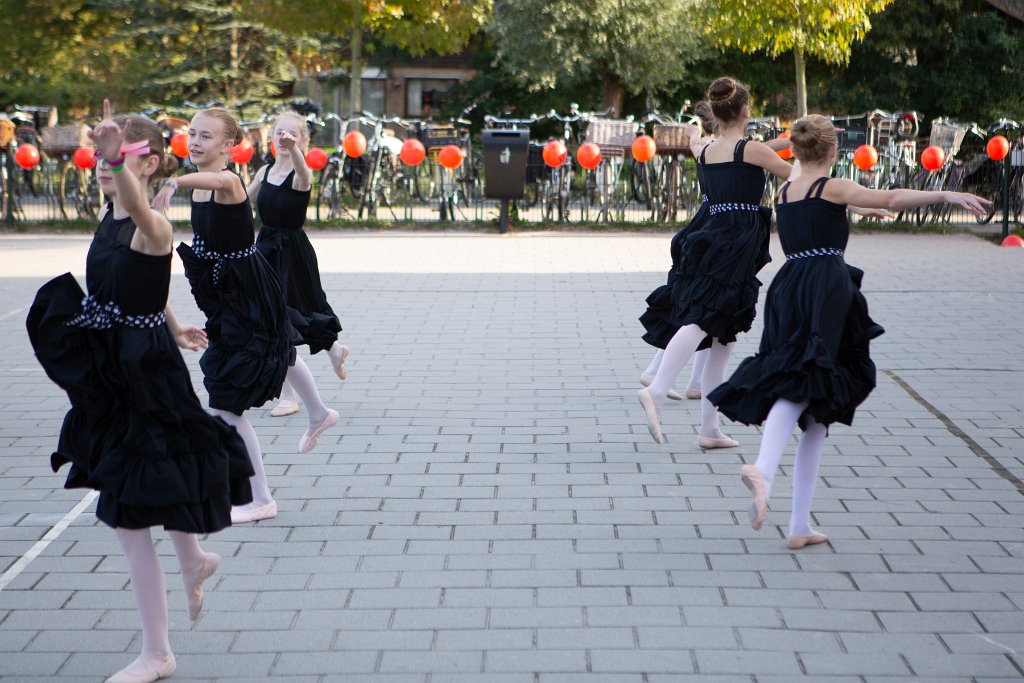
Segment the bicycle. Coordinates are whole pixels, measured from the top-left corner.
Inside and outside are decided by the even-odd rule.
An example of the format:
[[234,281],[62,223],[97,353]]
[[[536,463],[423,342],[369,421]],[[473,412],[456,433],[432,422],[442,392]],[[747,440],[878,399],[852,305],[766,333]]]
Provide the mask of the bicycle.
[[371,123],[374,131],[368,141],[367,152],[363,157],[369,156],[364,186],[357,211],[357,219],[361,219],[365,208],[368,218],[376,218],[378,205],[386,206],[391,212],[393,218],[397,219],[392,203],[392,194],[396,187],[396,178],[398,171],[398,161],[403,143],[397,139],[392,132],[385,129],[386,124],[402,125],[402,120],[397,117],[379,117],[364,111],[359,119]]
[[[783,131],[777,116],[753,118],[748,120],[746,131],[746,138],[764,142],[776,139]],[[780,185],[780,179],[772,173],[765,172],[766,177],[765,188],[760,203],[764,206],[773,207],[776,194]]]
[[660,172],[652,189],[654,204],[652,208],[652,217],[657,221],[663,223],[676,222],[679,211],[694,210],[701,200],[700,188],[696,173],[696,164],[689,161],[693,156],[689,149],[689,142],[684,133],[689,125],[699,125],[698,118],[684,114],[690,103],[688,99],[674,118],[656,115],[652,131],[656,146],[657,153],[662,160]]
[[[964,190],[987,198],[992,201],[985,214],[976,217],[978,224],[988,224],[1003,206],[1005,162],[992,160],[985,152],[981,152],[967,166],[963,183]],[[1001,118],[990,125],[982,137],[986,139],[996,134],[1005,133],[1011,139],[1009,189],[1009,218],[1019,224],[1024,213],[1024,154],[1024,140],[1021,136],[1022,125],[1014,120]]]
[[[976,124],[962,124],[944,117],[932,120],[928,146],[940,147],[945,152],[942,166],[929,174],[921,189],[930,190],[954,190],[960,186],[964,175],[962,162],[956,158],[966,134],[973,129],[977,128]],[[941,203],[918,207],[915,212],[917,225],[922,225],[927,222],[934,223],[948,220],[952,214],[952,205]]]
[[[558,224],[570,222],[570,204],[574,171],[572,155],[567,153],[562,163],[556,167],[548,167],[545,162],[545,174],[539,197],[542,219],[547,222],[557,219]],[[572,124],[581,120],[578,114],[562,116],[551,110],[545,117],[562,124],[562,141],[568,153],[573,136]],[[570,109],[575,110],[578,105],[572,104]]]
[[1,119],[0,124],[0,215],[9,227],[13,226],[17,220],[25,220],[25,213],[22,205],[20,185],[18,178],[18,167],[15,161],[17,142],[14,134],[15,128],[14,124],[7,119]]
[[627,201],[627,181],[621,177],[626,149],[631,149],[638,127],[631,117],[624,119],[605,118],[615,112],[612,108],[603,112],[590,112],[570,111],[587,124],[583,141],[596,143],[601,149],[601,161],[595,169],[587,172],[581,202],[581,211],[584,221],[590,220],[591,211],[595,213],[595,221],[608,222],[614,220],[623,220]]
[[89,127],[83,124],[44,127],[41,131],[42,150],[56,167],[57,198],[61,214],[65,219],[76,217],[84,219],[96,219],[103,200],[94,169],[78,168],[73,159],[73,154],[79,147],[91,145],[87,135]]

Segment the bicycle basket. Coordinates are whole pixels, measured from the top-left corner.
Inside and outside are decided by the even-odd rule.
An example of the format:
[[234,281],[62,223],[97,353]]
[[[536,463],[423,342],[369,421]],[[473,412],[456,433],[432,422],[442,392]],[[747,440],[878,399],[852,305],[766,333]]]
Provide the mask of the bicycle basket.
[[689,141],[685,134],[686,125],[678,124],[655,124],[653,127],[653,137],[655,141],[657,154],[662,155],[672,155],[690,152]]
[[14,123],[6,119],[0,119],[0,148],[5,148],[13,141],[16,127]]
[[934,119],[931,124],[931,130],[929,140],[929,145],[933,145],[941,147],[949,157],[955,156],[958,152],[968,128],[953,121],[946,119]]
[[44,127],[41,131],[41,145],[44,152],[49,155],[71,154],[78,148],[84,146],[92,146],[87,134],[92,128],[83,124],[73,124],[74,125]]
[[1024,167],[1024,148],[1015,145],[1012,149],[1010,155],[1012,167]]
[[843,126],[842,129],[837,129],[836,133],[839,151],[853,151],[862,145],[867,144],[868,140],[868,131],[866,127],[848,126]]
[[636,136],[637,124],[629,121],[609,119],[596,119],[589,122],[586,132],[586,141],[598,144],[605,156],[623,156],[626,149],[630,149]]
[[449,145],[460,145],[460,139],[458,130],[452,126],[426,126],[422,132],[422,141],[425,147],[429,148],[440,148]]

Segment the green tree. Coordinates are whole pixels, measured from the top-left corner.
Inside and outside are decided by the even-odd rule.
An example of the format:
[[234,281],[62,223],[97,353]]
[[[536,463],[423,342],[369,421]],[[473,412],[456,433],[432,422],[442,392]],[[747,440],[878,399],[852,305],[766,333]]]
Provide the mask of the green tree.
[[688,0],[495,0],[494,19],[488,28],[497,48],[497,59],[518,82],[533,90],[563,88],[577,82],[597,77],[602,85],[603,105],[621,112],[624,92],[656,95],[679,78],[683,68],[697,57],[699,42],[692,27],[692,2]]
[[869,15],[883,10],[893,0],[788,0],[784,2],[765,2],[761,0],[704,0],[707,35],[719,46],[738,49],[745,52],[766,52],[773,57],[789,51],[793,51],[796,80],[797,117],[807,113],[806,80],[806,58],[811,56],[832,64],[845,64],[849,61],[852,45],[863,38],[871,28]]
[[471,35],[480,30],[490,15],[490,0],[301,0],[244,0],[241,4],[265,21],[292,35],[324,35],[347,40],[350,81],[350,111],[355,113],[361,110],[361,77],[364,61],[364,43],[369,37],[383,45],[401,48],[415,56],[431,52],[442,54],[456,53],[463,48]]

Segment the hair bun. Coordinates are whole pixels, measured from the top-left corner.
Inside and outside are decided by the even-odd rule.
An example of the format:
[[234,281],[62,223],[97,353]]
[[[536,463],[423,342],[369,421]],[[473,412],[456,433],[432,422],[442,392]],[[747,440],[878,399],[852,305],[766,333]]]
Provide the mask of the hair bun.
[[730,99],[737,92],[737,84],[732,78],[720,78],[711,84],[708,91],[708,99],[712,102],[722,102]]

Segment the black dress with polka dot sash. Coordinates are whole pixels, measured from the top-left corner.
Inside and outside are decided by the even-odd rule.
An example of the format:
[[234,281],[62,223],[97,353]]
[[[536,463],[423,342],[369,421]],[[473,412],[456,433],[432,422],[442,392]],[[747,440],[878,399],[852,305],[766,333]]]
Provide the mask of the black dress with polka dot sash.
[[804,199],[788,202],[789,183],[782,186],[777,211],[778,234],[787,259],[769,286],[764,308],[764,329],[757,354],[742,361],[731,377],[707,396],[729,418],[748,424],[762,424],[775,400],[810,401],[801,421],[803,427],[808,415],[820,424],[851,423],[857,406],[862,403],[875,386],[875,367],[869,355],[869,341],[885,331],[869,317],[866,299],[859,290],[864,272],[845,263],[844,255],[849,235],[846,207],[820,198],[828,178],[820,178],[813,183]]
[[300,191],[293,188],[294,169],[279,186],[268,182],[269,165],[263,176],[257,200],[257,208],[262,224],[256,243],[257,248],[275,271],[285,296],[289,319],[312,353],[331,348],[342,328],[338,319],[328,302],[321,281],[317,256],[303,227],[310,196],[310,190]]
[[230,525],[230,507],[252,501],[249,479],[253,471],[242,441],[233,428],[206,412],[194,392],[187,367],[166,324],[165,310],[169,291],[171,253],[155,257],[129,248],[136,227],[129,218],[116,220],[109,208],[91,242],[86,264],[87,295],[69,272],[49,282],[40,289],[27,317],[28,334],[40,362],[50,378],[66,391],[71,403],[51,463],[55,471],[70,462],[66,488],[93,488],[100,491],[96,515],[110,526],[128,528],[159,526],[185,532],[210,533]]
[[707,217],[701,229],[691,232],[683,243],[677,284],[673,296],[673,320],[680,327],[696,323],[708,336],[700,346],[707,347],[712,337],[724,344],[735,341],[738,334],[751,329],[761,283],[756,276],[757,272],[770,261],[769,248],[771,207],[758,206],[765,188],[765,173],[761,167],[742,161],[747,140],[740,140],[735,147],[732,162],[706,163],[702,152],[700,161],[701,175],[707,200]]
[[280,283],[264,257],[255,247],[253,218],[248,200],[235,204],[192,200],[192,245],[180,244],[178,251],[197,304],[207,317],[206,328],[210,343],[200,360],[211,407],[240,415],[249,408],[259,406],[279,396],[288,369],[296,360],[295,344],[302,342],[288,319]]

